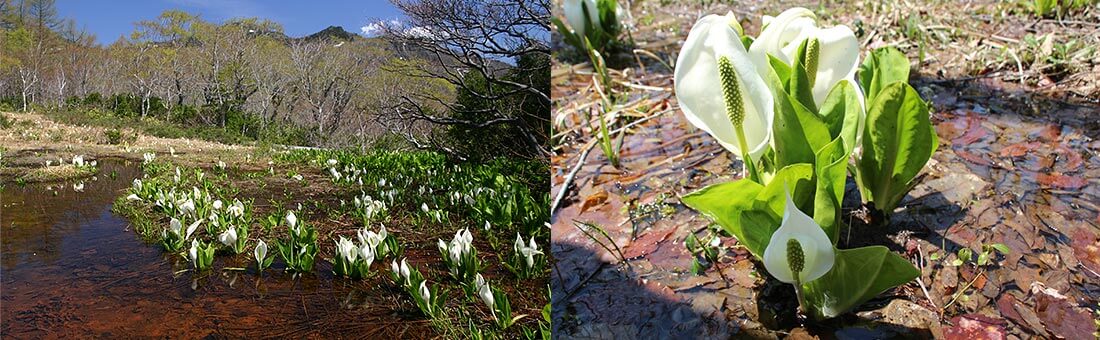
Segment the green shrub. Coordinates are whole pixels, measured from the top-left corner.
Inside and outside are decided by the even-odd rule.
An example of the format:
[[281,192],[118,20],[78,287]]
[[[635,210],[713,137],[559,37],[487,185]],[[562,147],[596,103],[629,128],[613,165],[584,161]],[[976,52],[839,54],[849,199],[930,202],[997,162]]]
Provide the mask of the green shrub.
[[107,138],[107,143],[113,145],[119,145],[122,141],[122,134],[120,130],[116,129],[111,129],[104,131]]
[[7,129],[12,127],[14,123],[12,119],[11,119],[5,114],[0,113],[0,129]]

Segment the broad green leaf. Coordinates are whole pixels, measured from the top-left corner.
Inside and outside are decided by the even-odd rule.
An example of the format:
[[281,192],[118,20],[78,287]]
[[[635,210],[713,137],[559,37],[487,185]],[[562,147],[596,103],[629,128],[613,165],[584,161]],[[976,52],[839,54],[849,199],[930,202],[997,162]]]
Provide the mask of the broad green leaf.
[[755,210],[765,209],[777,216],[782,216],[786,203],[786,190],[790,190],[794,202],[803,212],[809,212],[814,194],[813,176],[814,172],[813,166],[808,163],[801,163],[787,166],[779,170],[772,179],[756,196]]
[[837,217],[840,216],[847,175],[847,163],[849,152],[845,150],[841,138],[837,138],[818,151],[815,169],[816,181],[816,190],[814,200],[814,210],[812,215],[814,219],[825,231],[834,245],[838,242],[841,220]]
[[[742,212],[753,209],[757,194],[765,188],[757,183],[747,179],[711,185],[682,197],[682,203],[708,217],[747,246],[746,239],[746,229],[752,229],[744,226],[741,220]],[[760,247],[760,254],[764,253],[763,248],[767,243]]]
[[909,61],[905,55],[894,47],[885,47],[876,49],[872,52],[860,67],[858,77],[866,98],[866,103],[872,103],[877,95],[886,87],[891,84],[897,82],[908,82],[910,67]]
[[857,164],[857,179],[864,201],[874,202],[875,208],[889,214],[911,187],[911,183],[927,162],[938,146],[938,138],[931,124],[927,105],[912,87],[905,83],[898,82],[885,87],[869,108],[867,122],[862,142],[862,154]]
[[823,120],[815,113],[808,110],[800,103],[785,92],[778,91],[775,98],[776,106],[776,113],[773,125],[773,135],[776,154],[777,166],[781,168],[789,165],[803,163],[813,163],[816,151],[832,140],[828,128]]
[[863,108],[855,88],[847,81],[841,81],[831,89],[819,111],[830,132],[831,138],[841,137],[847,154],[851,154],[856,145],[859,131],[864,122]]
[[770,65],[780,84],[787,84],[789,80],[791,72],[792,72],[790,67],[782,61],[775,57],[769,54],[768,56]]
[[835,317],[842,314],[893,287],[904,284],[914,279],[920,274],[919,270],[905,259],[881,246],[871,246],[862,248],[838,250],[833,268],[819,279],[803,284],[804,296],[813,316],[819,320]]
[[762,259],[764,252],[768,245],[772,235],[779,227],[781,222],[781,215],[775,215],[771,212],[765,209],[759,209],[755,210],[747,210],[741,212],[740,220],[743,226],[745,226],[743,235],[737,236],[739,241],[758,259]]

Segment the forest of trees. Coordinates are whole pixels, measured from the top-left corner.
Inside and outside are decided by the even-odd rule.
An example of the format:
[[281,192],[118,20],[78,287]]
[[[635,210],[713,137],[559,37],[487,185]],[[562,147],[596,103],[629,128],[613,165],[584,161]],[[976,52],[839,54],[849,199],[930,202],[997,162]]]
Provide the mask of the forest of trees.
[[384,141],[391,147],[438,149],[461,158],[513,157],[546,158],[549,129],[549,0],[520,1],[474,0],[394,0],[394,5],[406,13],[407,21],[399,25],[388,23],[378,37],[363,37],[334,26],[307,37],[287,37],[278,23],[261,18],[237,18],[214,24],[186,11],[172,10],[136,23],[133,31],[104,45],[79,28],[79,23],[59,17],[55,0],[0,0],[0,111],[96,110],[129,119],[156,119],[188,126],[215,127],[257,140],[330,147],[367,146]]

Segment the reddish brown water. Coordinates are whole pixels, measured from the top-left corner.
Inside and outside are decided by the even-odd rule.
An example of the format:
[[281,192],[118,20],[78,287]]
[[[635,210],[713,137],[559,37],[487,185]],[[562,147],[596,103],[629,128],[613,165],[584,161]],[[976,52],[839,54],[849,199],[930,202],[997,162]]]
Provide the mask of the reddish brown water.
[[2,250],[0,262],[0,338],[168,337],[175,338],[198,338],[206,336],[324,338],[426,337],[431,328],[383,277],[353,283],[332,279],[331,269],[320,261],[313,274],[295,278],[283,273],[279,264],[260,275],[251,270],[224,270],[251,264],[244,256],[218,256],[213,270],[205,273],[180,272],[190,266],[182,257],[164,252],[159,246],[144,243],[128,226],[127,221],[111,212],[112,203],[141,172],[135,164],[101,159],[98,180],[86,179],[84,192],[75,192],[71,183],[35,184],[21,187],[9,182],[0,194],[0,243]]

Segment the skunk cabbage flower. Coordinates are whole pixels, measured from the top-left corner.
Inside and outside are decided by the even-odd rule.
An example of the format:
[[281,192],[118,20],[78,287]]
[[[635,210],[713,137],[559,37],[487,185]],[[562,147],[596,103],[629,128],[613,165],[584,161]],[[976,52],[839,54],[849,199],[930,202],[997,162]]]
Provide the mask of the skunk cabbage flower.
[[143,188],[143,182],[139,179],[134,179],[132,183],[132,186],[133,190],[137,191],[141,191]]
[[261,239],[258,243],[254,250],[254,256],[258,263],[263,263],[266,257],[267,253],[267,244]]
[[517,232],[517,237],[516,242],[514,247],[516,251],[525,257],[526,263],[529,268],[534,266],[534,255],[543,254],[543,252],[539,251],[536,243],[533,236],[530,240],[529,245],[525,245],[522,239]]
[[129,201],[140,201],[142,200],[140,197],[135,194],[131,194],[125,198]]
[[810,217],[798,209],[793,202],[788,190],[786,197],[786,206],[781,226],[773,234],[763,256],[763,261],[768,272],[780,281],[797,285],[815,280],[828,272],[834,264],[835,256],[832,243],[821,227]]
[[144,153],[143,156],[143,164],[147,164],[152,162],[155,158],[156,157],[155,153]]
[[327,160],[327,164],[329,167],[333,167],[337,165],[338,163],[339,162],[335,159],[329,159]]
[[427,213],[429,210],[429,208],[427,204],[426,203],[422,203],[421,210],[425,213]]
[[238,236],[236,232],[234,227],[228,226],[226,230],[218,236],[218,241],[227,246],[231,247],[237,242]]
[[220,200],[215,200],[212,205],[214,210],[220,210],[223,206],[223,202]]
[[[563,4],[563,11],[567,21],[571,27],[578,36],[584,37],[586,33],[586,19],[593,26],[603,26],[599,14],[599,10],[597,6],[597,0],[565,0]],[[616,3],[615,14],[615,20],[618,20],[622,12],[622,7]],[[585,18],[585,11],[586,9],[589,17]]]
[[73,187],[74,191],[79,192],[83,192],[84,190],[84,186],[85,186],[84,182],[81,182],[73,184]]
[[85,164],[84,159],[82,155],[74,155],[72,159],[72,163],[74,166],[83,167]]
[[391,263],[391,271],[397,275],[401,276],[400,268],[396,260],[393,260]]
[[368,244],[364,244],[358,248],[359,253],[359,257],[363,259],[363,260],[369,268],[375,259],[375,247]]
[[[833,87],[841,81],[850,81],[854,88],[859,88],[853,77],[859,65],[859,44],[853,32],[847,26],[836,26],[828,28],[819,28],[816,23],[816,17],[812,11],[804,8],[797,7],[786,10],[776,17],[766,21],[765,26],[759,35],[750,46],[749,51],[756,66],[762,70],[769,66],[769,54],[789,65],[794,65],[799,46],[807,39],[807,59],[805,63],[810,79],[815,104],[820,107]],[[855,91],[861,96],[861,91]]]
[[291,229],[297,230],[297,224],[298,220],[293,211],[288,211],[287,215],[286,215],[285,219],[288,225]]
[[181,222],[177,219],[176,218],[172,218],[170,222],[170,231],[175,234],[177,235],[181,235],[182,226]]
[[197,267],[198,245],[198,240],[193,240],[191,246],[189,250],[189,259],[191,260],[194,267]]
[[425,302],[426,304],[430,306],[430,301],[431,295],[430,291],[426,285],[426,279],[425,281],[421,281],[419,288],[419,293],[421,297]]
[[484,303],[492,310],[495,318],[495,300],[490,287],[487,282],[483,282],[478,289],[478,294]]
[[747,154],[757,161],[769,144],[774,113],[772,94],[740,40],[739,25],[732,11],[725,16],[709,15],[697,21],[691,30],[677,58],[675,74],[675,92],[681,108],[689,122],[711,135],[726,149],[740,157]]
[[193,223],[187,227],[184,237],[185,239],[190,237],[190,236],[197,228],[201,222],[201,218],[200,220],[197,220]]
[[400,264],[399,269],[399,274],[407,281],[409,280],[410,276],[410,271],[409,267],[405,258],[403,258]]
[[244,212],[244,205],[239,199],[235,199],[233,204],[232,204],[226,209],[229,213],[236,217],[241,217]]
[[192,216],[195,212],[195,204],[193,200],[189,199],[180,204],[178,208],[180,213],[188,216]]
[[344,237],[340,235],[339,240],[336,241],[337,251],[336,250],[337,255],[343,257],[345,261],[350,263],[355,261],[359,253],[357,248],[351,241]]

